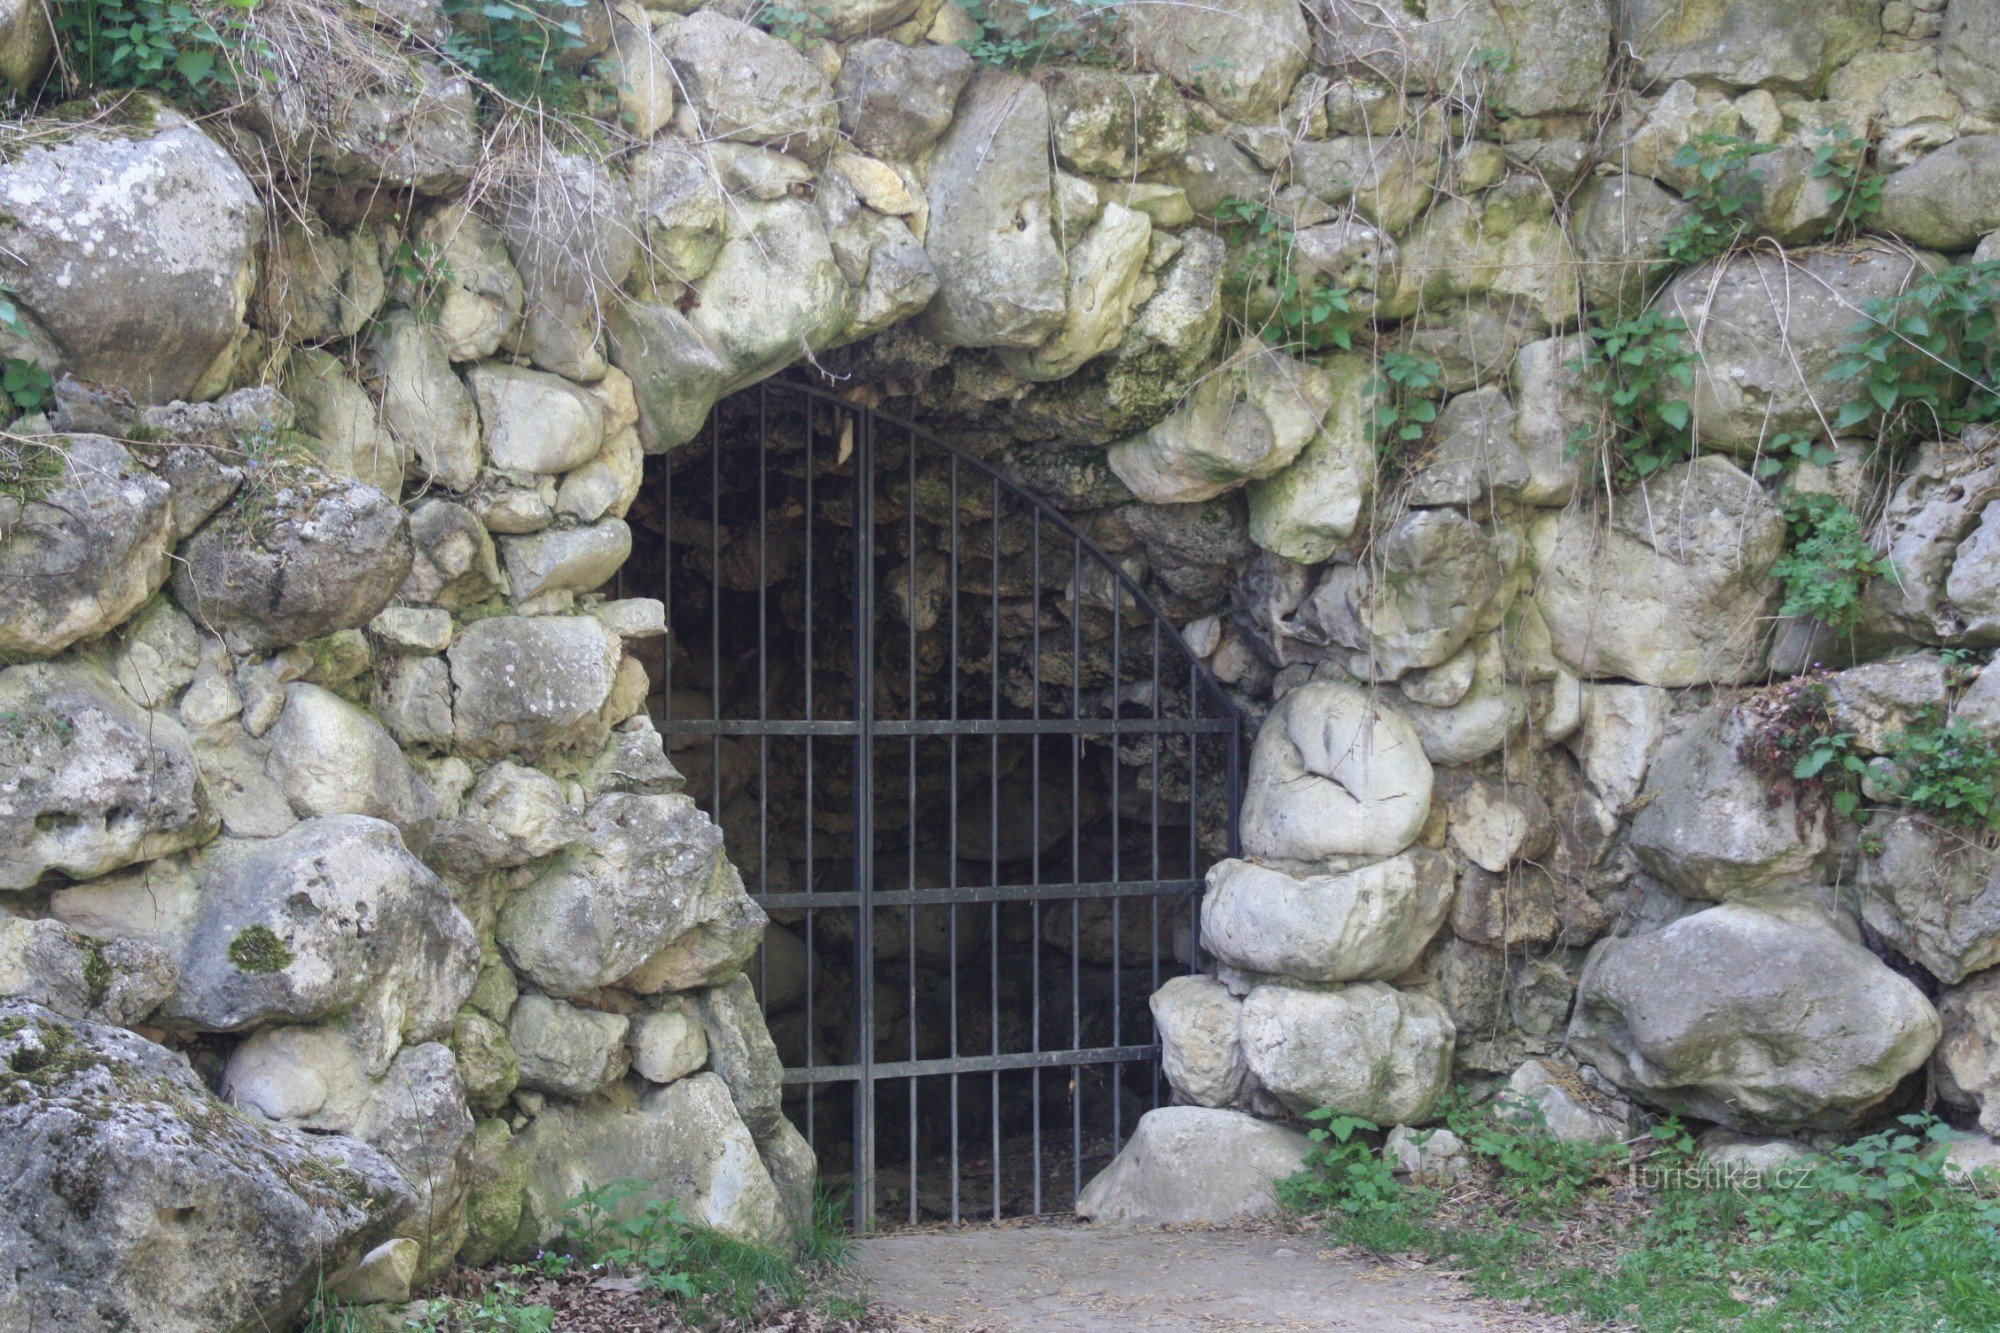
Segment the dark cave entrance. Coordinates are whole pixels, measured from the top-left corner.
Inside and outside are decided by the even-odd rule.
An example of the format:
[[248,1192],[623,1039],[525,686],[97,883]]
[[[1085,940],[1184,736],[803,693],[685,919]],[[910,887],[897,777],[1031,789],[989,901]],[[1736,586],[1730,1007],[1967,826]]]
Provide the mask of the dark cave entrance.
[[650,463],[624,591],[667,601],[670,645],[655,671],[654,715],[691,795],[724,828],[729,854],[773,924],[750,970],[786,1070],[786,1111],[814,1144],[829,1183],[852,1188],[859,1225],[1065,1211],[1143,1113],[1167,1097],[1148,1001],[1161,982],[1195,963],[1200,875],[1233,848],[1240,724],[1215,684],[1135,583],[1061,516],[985,464],[915,428],[795,382],[777,380],[724,399],[696,440]]

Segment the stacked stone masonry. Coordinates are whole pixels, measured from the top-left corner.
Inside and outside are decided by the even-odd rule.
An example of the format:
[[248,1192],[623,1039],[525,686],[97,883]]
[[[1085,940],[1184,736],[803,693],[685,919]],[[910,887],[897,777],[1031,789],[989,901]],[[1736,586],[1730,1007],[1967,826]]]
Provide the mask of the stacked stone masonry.
[[[1831,426],[1853,389],[1838,369],[1862,313],[1948,265],[2000,257],[2000,25],[1977,0],[1284,1],[967,11],[949,0],[809,0],[803,25],[731,1],[585,4],[576,65],[597,122],[488,131],[475,89],[445,61],[440,6],[263,0],[273,63],[240,106],[201,118],[144,94],[45,108],[0,126],[0,271],[17,311],[0,352],[49,371],[53,396],[9,425],[0,459],[0,1137],[0,1326],[274,1328],[359,1267],[395,1287],[544,1243],[579,1186],[640,1175],[726,1231],[781,1239],[810,1208],[813,1155],[779,1110],[779,1059],[743,973],[767,924],[655,731],[666,628],[658,602],[612,594],[647,520],[642,480],[690,451],[720,398],[784,371],[916,420],[1059,506],[1149,589],[1251,720],[1240,857],[1215,864],[1199,911],[1206,969],[1153,997],[1174,1095],[1084,1198],[1093,1216],[1218,1218],[1257,1208],[1303,1149],[1295,1117],[1323,1105],[1388,1126],[1422,1126],[1454,1081],[1531,1100],[1564,1136],[1617,1138],[1670,1111],[1749,1136],[1839,1133],[1908,1103],[1927,1077],[1966,1125],[2000,1133],[2000,859],[1991,839],[1886,801],[1864,826],[1753,762],[1757,705],[1816,667],[1837,728],[1867,760],[1922,717],[2000,736],[2000,436],[1925,429],[1879,453]],[[1613,435],[1581,332],[1649,311],[1685,320],[1694,360],[1662,395],[1692,427],[1693,456],[1618,486],[1597,466]],[[1840,629],[1780,613],[1790,493],[1839,497],[1895,566]],[[1757,144],[1745,235],[1727,254],[1677,268],[1667,240],[1695,208],[1689,148]],[[1866,139],[1882,207],[1849,219],[1812,169],[1832,125]],[[1434,421],[1378,448],[1387,354],[1432,362]],[[32,92],[52,60],[41,0],[0,17],[0,79]],[[311,23],[337,31],[355,70],[280,58]],[[1778,435],[1827,436],[1798,468],[1766,469]],[[1323,297],[1313,348],[1282,336],[1288,313]],[[1046,50],[1026,69],[987,59],[1009,40]],[[1413,1170],[1446,1147],[1392,1139]]]

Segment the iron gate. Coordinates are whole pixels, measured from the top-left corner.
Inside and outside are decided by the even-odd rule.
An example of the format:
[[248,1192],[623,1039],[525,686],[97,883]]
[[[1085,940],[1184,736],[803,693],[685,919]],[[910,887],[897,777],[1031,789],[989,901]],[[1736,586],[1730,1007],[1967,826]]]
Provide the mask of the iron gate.
[[670,647],[656,712],[690,789],[724,828],[731,855],[776,925],[750,969],[786,1065],[787,1107],[835,1177],[850,1143],[855,1225],[868,1230],[883,1213],[919,1219],[1038,1212],[1069,1202],[1163,1091],[1147,998],[1168,973],[1188,970],[1199,951],[1195,907],[1206,865],[1235,851],[1240,717],[1137,580],[1143,549],[1127,532],[1111,532],[1117,556],[998,471],[922,430],[804,385],[773,381],[719,403],[702,438],[667,458],[660,487]]

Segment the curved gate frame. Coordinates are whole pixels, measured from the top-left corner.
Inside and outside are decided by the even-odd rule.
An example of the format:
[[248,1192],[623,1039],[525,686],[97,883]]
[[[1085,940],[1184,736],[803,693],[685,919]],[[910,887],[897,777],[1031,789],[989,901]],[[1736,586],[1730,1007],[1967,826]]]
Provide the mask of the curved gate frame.
[[[1041,1049],[1039,953],[1035,953],[1035,1049],[1023,1052],[998,1051],[998,978],[994,978],[993,1051],[980,1055],[958,1054],[957,1005],[952,1003],[952,1056],[881,1061],[875,1052],[876,914],[881,909],[906,908],[914,951],[916,908],[989,906],[1005,902],[1111,900],[1114,943],[1113,985],[1118,985],[1118,903],[1128,897],[1150,898],[1154,903],[1153,986],[1161,982],[1158,928],[1160,899],[1183,896],[1197,902],[1203,886],[1196,838],[1201,782],[1198,739],[1221,740],[1227,755],[1223,772],[1208,779],[1225,783],[1227,856],[1240,855],[1239,814],[1243,717],[1154,600],[1111,556],[1063,514],[982,460],[964,453],[916,424],[843,399],[825,389],[774,379],[732,396],[757,395],[758,457],[758,717],[724,719],[712,702],[710,718],[673,718],[672,652],[661,689],[670,710],[659,728],[667,737],[707,737],[716,748],[725,736],[758,743],[760,867],[769,844],[769,745],[778,738],[848,738],[854,746],[853,803],[857,826],[851,889],[752,894],[766,909],[808,909],[808,954],[811,950],[810,909],[855,908],[855,1051],[846,1063],[805,1065],[783,1071],[786,1085],[853,1084],[855,1092],[853,1218],[857,1231],[871,1230],[876,1220],[877,1084],[890,1079],[909,1080],[912,1139],[910,1221],[917,1221],[915,1140],[918,1078],[950,1074],[953,1115],[952,1221],[959,1220],[959,1075],[992,1075],[994,1217],[1001,1217],[1000,1073],[1033,1070],[1038,1091],[1041,1071],[1071,1070],[1086,1066],[1112,1066],[1114,1082],[1126,1066],[1150,1064],[1157,1105],[1159,1042],[1122,1042],[1087,1048]],[[1070,737],[1073,756],[1085,735],[1103,738],[1112,746],[1112,805],[1118,804],[1118,745],[1121,738],[1188,736],[1188,875],[1160,878],[1160,745],[1152,746],[1152,873],[1143,879],[1122,878],[1114,830],[1109,881],[1044,883],[1038,851],[1031,883],[966,885],[932,888],[915,886],[915,837],[908,838],[911,876],[904,888],[879,888],[874,830],[876,758],[884,744],[908,741],[911,759],[909,806],[915,820],[917,785],[915,758],[919,738],[948,738],[955,781],[959,742],[985,739],[996,755],[989,812],[996,881],[1000,807],[997,760],[1000,737]],[[879,599],[877,489],[896,474],[878,470],[878,447],[885,429],[901,438],[906,448],[910,501],[906,506],[912,561],[917,541],[916,460],[924,451],[949,462],[951,520],[950,554],[952,716],[944,719],[919,719],[913,690],[910,718],[878,717],[875,702],[879,655],[886,647]],[[1151,717],[1121,717],[1116,703],[1106,717],[1082,717],[1080,667],[1072,673],[1072,716],[1047,716],[1042,706],[1042,559],[1045,528],[1070,545],[1070,596],[1081,603],[1086,564],[1109,579],[1114,701],[1126,686],[1120,668],[1126,602],[1140,615],[1151,640]],[[803,717],[772,717],[766,651],[770,642],[768,556],[770,417],[772,402],[781,395],[797,399],[804,408],[807,463],[805,484],[806,660]],[[831,443],[851,466],[853,478],[854,688],[844,716],[817,716],[812,681],[813,449]],[[999,704],[1000,538],[1002,497],[1026,509],[1033,527],[1033,616],[1034,703],[1029,717],[1001,717]],[[991,522],[991,704],[986,717],[963,716],[958,705],[961,553],[959,539],[966,480],[986,491]],[[719,466],[723,443],[720,404],[710,414],[710,578],[720,579]],[[1161,716],[1162,654],[1167,648],[1186,666],[1188,718]],[[673,602],[673,468],[666,475],[663,597],[670,634],[677,633]],[[1041,1110],[1039,1095],[1034,1110],[1034,1213],[1043,1212]],[[1040,744],[1035,745],[1032,826],[1039,829],[1042,761]],[[720,584],[710,588],[711,650],[720,642]],[[1073,1171],[1081,1173],[1081,1104],[1072,1117]],[[909,616],[907,660],[914,686],[918,630]],[[816,405],[834,413],[833,435],[813,430]],[[1124,1143],[1121,1109],[1113,1092],[1113,1150]],[[1081,662],[1080,614],[1070,615],[1073,661]],[[812,750],[807,739],[805,772],[807,807],[812,809]],[[1189,950],[1197,970],[1201,958],[1197,915]],[[955,789],[951,799],[951,836],[957,842],[959,799]],[[804,832],[809,871],[812,861],[812,830]],[[720,682],[720,658],[711,663],[711,682]],[[916,1001],[915,966],[911,964],[911,1002]],[[959,913],[951,913],[954,948]],[[813,995],[808,982],[808,1026]]]

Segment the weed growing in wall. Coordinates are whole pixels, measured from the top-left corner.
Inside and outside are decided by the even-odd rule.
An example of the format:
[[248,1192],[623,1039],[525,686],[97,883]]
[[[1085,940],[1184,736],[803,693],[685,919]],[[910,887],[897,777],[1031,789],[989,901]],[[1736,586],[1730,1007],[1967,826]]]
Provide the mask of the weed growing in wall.
[[454,31],[444,44],[445,57],[506,101],[527,106],[559,107],[575,100],[578,80],[558,65],[559,57],[584,45],[583,32],[575,16],[588,0],[550,0],[541,8],[517,0],[444,0],[444,11],[455,20]]
[[[53,399],[53,381],[48,371],[33,361],[20,357],[0,358],[0,426],[5,426],[22,415],[39,411]],[[18,339],[27,340],[30,334],[23,317],[6,289],[0,286],[0,329]],[[4,476],[4,468],[0,468],[0,476]]]
[[223,0],[198,6],[179,0],[52,0],[50,17],[62,58],[53,77],[67,77],[70,91],[101,89],[146,89],[206,106],[224,101],[239,89],[253,45],[247,18],[258,0]]
[[1222,240],[1238,255],[1248,276],[1274,308],[1261,332],[1265,341],[1277,346],[1314,352],[1352,348],[1352,327],[1345,318],[1352,310],[1350,289],[1338,286],[1305,287],[1295,271],[1295,236],[1284,218],[1259,202],[1231,198],[1218,205],[1216,215]]
[[1371,423],[1379,465],[1391,470],[1411,446],[1417,445],[1437,416],[1437,406],[1432,396],[1442,384],[1442,368],[1436,360],[1398,351],[1386,351],[1381,355],[1376,373],[1365,386],[1374,401]]
[[1831,717],[1829,688],[1825,672],[1816,670],[1752,694],[1738,705],[1747,724],[1737,758],[1768,781],[1777,800],[1792,799],[1802,820],[1808,819],[1824,804],[1844,815],[1853,815],[1861,804],[1860,779],[1867,771],[1866,761],[1855,751],[1851,735],[1836,730]]
[[1895,567],[1870,546],[1860,517],[1834,496],[1793,492],[1784,501],[1790,539],[1789,549],[1772,569],[1787,593],[1779,614],[1790,616],[1810,616],[1838,632],[1850,631],[1860,619],[1863,590],[1874,577],[1895,577]]
[[1826,200],[1838,210],[1829,232],[1836,234],[1858,225],[1863,219],[1881,209],[1885,181],[1882,176],[1867,171],[1868,142],[1843,122],[1821,129],[1813,152],[1812,177],[1826,182]]
[[2000,831],[2000,744],[1962,720],[1945,721],[1934,711],[1922,715],[1908,728],[1891,734],[1887,739],[1888,767],[1877,772],[1877,783],[1892,799],[1943,820],[1979,830]]
[[2000,320],[1996,320],[1996,306],[2000,306],[2000,261],[1953,266],[1921,276],[1902,296],[1871,301],[1866,308],[1868,319],[1851,329],[1858,336],[1832,370],[1834,378],[1853,382],[1857,395],[1839,409],[1833,427],[1839,434],[1871,427],[1878,440],[1913,432],[1946,434],[1969,424],[2000,420]]
[[1740,137],[1709,132],[1696,136],[1674,153],[1673,166],[1692,173],[1691,183],[1684,197],[1694,208],[1663,238],[1667,255],[1676,266],[1694,264],[1728,251],[1749,227],[1762,191],[1763,172],[1753,165],[1757,157],[1775,151],[1778,145],[1762,144]]
[[1033,67],[1057,58],[1079,64],[1112,65],[1120,63],[1105,16],[1120,0],[1032,0],[1003,12],[983,0],[954,0],[981,26],[981,36],[961,44],[976,61],[1000,67]]
[[1691,415],[1687,403],[1666,396],[1671,387],[1691,385],[1697,358],[1687,345],[1685,320],[1652,310],[1611,325],[1594,325],[1586,330],[1585,372],[1591,389],[1605,400],[1612,419],[1614,457],[1606,461],[1615,484],[1633,486],[1663,468],[1686,460],[1692,452]]

